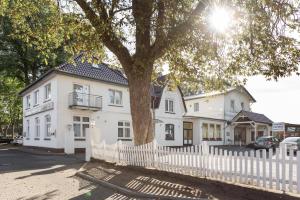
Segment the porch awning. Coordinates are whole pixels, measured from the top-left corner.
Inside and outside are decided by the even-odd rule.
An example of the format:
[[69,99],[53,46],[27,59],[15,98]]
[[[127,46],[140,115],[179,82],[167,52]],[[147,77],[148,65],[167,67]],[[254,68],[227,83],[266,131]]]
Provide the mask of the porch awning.
[[263,114],[256,113],[248,111],[241,110],[231,121],[231,123],[254,123],[252,122],[258,123],[270,125],[272,125],[273,121],[271,120]]

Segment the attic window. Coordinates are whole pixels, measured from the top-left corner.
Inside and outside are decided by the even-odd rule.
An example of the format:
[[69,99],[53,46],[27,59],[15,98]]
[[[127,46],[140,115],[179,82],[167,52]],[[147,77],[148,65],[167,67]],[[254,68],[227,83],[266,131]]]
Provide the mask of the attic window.
[[96,68],[99,68],[98,64],[94,63],[92,63],[92,66]]

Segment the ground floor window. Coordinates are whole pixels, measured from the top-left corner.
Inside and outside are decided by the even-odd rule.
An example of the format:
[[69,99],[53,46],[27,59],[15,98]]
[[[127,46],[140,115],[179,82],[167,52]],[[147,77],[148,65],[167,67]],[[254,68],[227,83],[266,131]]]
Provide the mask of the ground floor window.
[[50,137],[51,135],[51,116],[50,115],[46,115],[45,118],[45,135],[46,137]]
[[77,138],[84,138],[86,135],[86,129],[89,128],[89,117],[73,116],[73,123],[74,137]]
[[25,137],[30,137],[30,121],[28,120],[26,121],[26,125],[27,127],[26,128]]
[[35,119],[35,136],[36,138],[40,137],[40,120],[37,116]]
[[126,121],[119,121],[118,124],[118,138],[121,139],[129,139],[130,137],[130,122]]
[[168,140],[173,140],[175,139],[174,134],[174,124],[166,124],[165,127],[165,134],[166,132],[165,139]]
[[221,124],[207,123],[203,123],[202,126],[202,140],[207,140],[218,141],[222,140],[221,137]]
[[255,141],[255,131],[251,131],[251,141]]

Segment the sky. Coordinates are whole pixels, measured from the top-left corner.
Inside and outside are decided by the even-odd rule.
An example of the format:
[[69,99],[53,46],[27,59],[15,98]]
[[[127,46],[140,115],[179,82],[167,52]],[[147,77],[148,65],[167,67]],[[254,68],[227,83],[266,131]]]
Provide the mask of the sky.
[[246,87],[256,100],[257,102],[252,104],[251,108],[253,112],[264,114],[274,122],[279,122],[296,123],[300,124],[300,76],[294,75],[288,77],[282,78],[277,81],[268,81],[262,76],[249,77]]

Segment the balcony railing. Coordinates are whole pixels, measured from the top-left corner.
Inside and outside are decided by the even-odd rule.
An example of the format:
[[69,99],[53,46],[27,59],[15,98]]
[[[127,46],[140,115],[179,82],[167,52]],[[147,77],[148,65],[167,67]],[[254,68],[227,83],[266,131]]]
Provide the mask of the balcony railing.
[[97,111],[102,109],[102,98],[101,96],[89,94],[76,92],[73,92],[69,94],[69,107],[71,108],[88,110],[92,110]]

